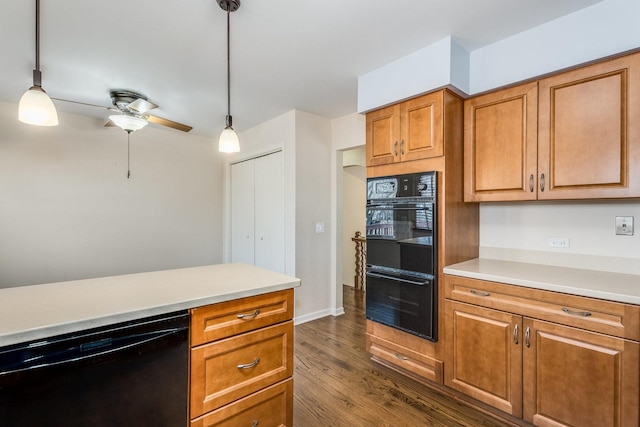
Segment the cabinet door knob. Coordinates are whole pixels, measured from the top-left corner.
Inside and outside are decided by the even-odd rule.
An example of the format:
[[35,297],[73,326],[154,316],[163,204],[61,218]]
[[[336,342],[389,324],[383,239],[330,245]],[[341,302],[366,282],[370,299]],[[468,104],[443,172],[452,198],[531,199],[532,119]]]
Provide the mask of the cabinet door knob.
[[540,177],[540,188],[541,192],[544,192],[545,186],[545,175],[543,172]]
[[513,334],[514,343],[517,345],[519,344],[518,335],[518,324],[515,324]]

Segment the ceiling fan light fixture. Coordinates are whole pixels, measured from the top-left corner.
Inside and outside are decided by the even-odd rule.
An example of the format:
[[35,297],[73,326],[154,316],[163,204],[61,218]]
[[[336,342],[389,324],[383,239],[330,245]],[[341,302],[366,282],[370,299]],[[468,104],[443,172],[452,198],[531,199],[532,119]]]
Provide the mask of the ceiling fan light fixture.
[[52,100],[40,86],[33,86],[22,95],[19,104],[18,119],[22,122],[28,124],[40,126],[55,126],[59,124],[58,119],[57,112]]
[[149,123],[147,121],[141,118],[132,115],[122,114],[117,115],[112,115],[108,118],[119,127],[124,130],[128,132],[133,132],[141,129]]
[[18,114],[19,121],[32,125],[43,126],[54,126],[58,125],[58,118],[56,108],[51,99],[41,87],[41,74],[39,62],[40,40],[40,31],[39,27],[40,15],[40,0],[35,0],[35,68],[33,71],[33,86],[26,91],[21,98],[19,103]]

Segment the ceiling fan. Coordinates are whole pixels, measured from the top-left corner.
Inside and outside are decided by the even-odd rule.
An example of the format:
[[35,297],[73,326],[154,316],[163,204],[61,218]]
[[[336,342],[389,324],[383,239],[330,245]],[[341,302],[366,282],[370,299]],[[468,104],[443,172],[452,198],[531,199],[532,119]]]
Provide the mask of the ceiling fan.
[[110,119],[105,126],[118,126],[127,132],[131,132],[144,127],[147,123],[151,123],[168,127],[185,132],[189,132],[193,127],[148,113],[148,112],[160,106],[148,100],[146,96],[134,91],[119,89],[110,90],[110,95],[113,106],[109,107],[57,98],[52,98],[54,100],[102,108],[119,113],[119,114],[109,116]]

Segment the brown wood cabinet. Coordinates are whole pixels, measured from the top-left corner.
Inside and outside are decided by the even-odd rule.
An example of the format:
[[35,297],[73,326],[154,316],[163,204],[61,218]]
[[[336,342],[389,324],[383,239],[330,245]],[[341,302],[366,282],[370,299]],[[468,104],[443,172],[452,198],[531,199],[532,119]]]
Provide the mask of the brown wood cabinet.
[[367,166],[372,166],[443,156],[443,91],[440,91],[424,95],[368,113],[366,117],[366,152]]
[[190,373],[190,417],[192,426],[230,426],[238,423],[291,426],[293,414],[292,397],[293,351],[293,290],[291,289],[192,309]]
[[[537,426],[637,426],[639,421],[640,389],[640,345],[638,341],[640,306],[625,304],[452,276],[446,277],[447,348],[445,367],[445,385]],[[601,333],[605,329],[614,335]]]
[[619,198],[640,197],[640,54],[636,53],[567,71],[530,83],[497,91],[465,100],[465,201],[494,201],[517,200]]
[[[444,294],[442,290],[444,266],[478,257],[479,225],[479,210],[477,204],[463,203],[463,101],[461,97],[449,90],[445,89],[367,114],[367,148],[368,158],[367,177],[374,177],[430,171],[437,171],[438,231],[437,253],[438,319],[438,342],[432,342],[408,333],[367,320],[367,335],[366,348],[374,360],[419,380],[443,384],[444,334]],[[393,153],[392,129],[401,127],[400,121],[409,122],[403,126],[411,141],[411,152],[420,153],[420,158],[408,157],[406,150],[404,160],[382,165],[372,162],[372,158],[382,159],[382,152]],[[433,136],[428,143],[417,143],[420,133]],[[420,123],[428,116],[430,124],[421,128]],[[382,143],[383,139],[380,135],[387,136],[386,143]],[[408,111],[411,113],[402,115],[401,111]],[[434,148],[417,149],[421,146]]]
[[538,92],[537,82],[533,82],[465,100],[465,135],[464,139],[465,161],[465,201],[478,202],[496,200],[535,200],[537,196],[536,188],[537,178],[537,136]]

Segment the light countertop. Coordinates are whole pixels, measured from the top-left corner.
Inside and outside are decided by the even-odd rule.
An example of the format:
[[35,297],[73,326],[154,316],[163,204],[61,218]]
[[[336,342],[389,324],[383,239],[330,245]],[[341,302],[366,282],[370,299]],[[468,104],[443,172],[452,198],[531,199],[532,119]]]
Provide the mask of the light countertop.
[[126,275],[0,289],[0,347],[62,334],[171,312],[300,286],[300,279],[245,264],[232,263]]
[[558,292],[640,305],[640,275],[624,274],[601,271],[508,261],[478,258],[445,267],[443,271],[447,274],[472,278]]

